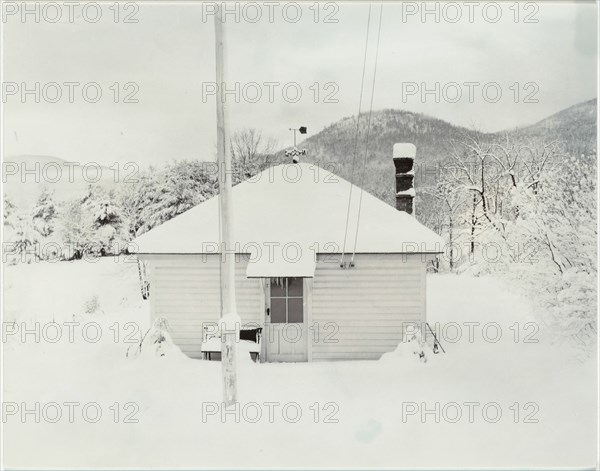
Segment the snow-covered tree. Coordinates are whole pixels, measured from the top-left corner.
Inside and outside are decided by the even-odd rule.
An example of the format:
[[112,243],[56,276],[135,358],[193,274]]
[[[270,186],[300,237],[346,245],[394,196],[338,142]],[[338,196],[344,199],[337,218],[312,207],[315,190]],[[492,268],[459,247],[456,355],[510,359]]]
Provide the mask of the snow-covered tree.
[[484,143],[475,138],[454,144],[453,151],[434,188],[426,190],[425,195],[430,199],[426,206],[432,212],[423,221],[443,235],[448,243],[458,240],[470,242],[468,263],[458,264],[459,271],[469,270],[474,273],[494,273],[507,276],[540,307],[540,312],[559,337],[576,339],[588,347],[596,334],[597,231],[596,154],[571,156],[559,142],[540,143],[505,139]]
[[65,202],[61,205],[59,213],[57,228],[58,235],[64,248],[63,257],[67,259],[80,259],[88,252],[93,236],[94,229],[91,217],[83,209],[81,199],[76,198]]
[[103,188],[95,186],[90,186],[87,193],[82,201],[83,210],[85,214],[84,218],[88,220],[91,227],[90,233],[91,233],[87,251],[96,255],[100,255],[120,253],[125,247],[127,236],[123,235],[122,228],[121,208],[118,204],[114,191],[106,192]]
[[128,240],[135,238],[144,223],[142,219],[145,207],[152,203],[151,199],[157,184],[154,169],[152,167],[147,171],[140,171],[137,182],[125,183],[118,188],[118,199],[121,209],[124,231],[126,231]]
[[[143,179],[146,184],[138,187],[139,193],[135,200],[133,213],[136,217],[136,222],[132,223],[137,228],[136,233],[138,235],[151,229],[199,204],[217,193],[217,175],[202,161],[179,161],[168,165],[154,176]],[[135,208],[139,208],[139,214],[135,214]]]
[[54,220],[56,216],[56,209],[52,192],[45,188],[43,188],[32,210],[32,219],[35,230],[43,237],[48,237],[54,232]]
[[537,295],[539,303],[560,336],[584,339],[588,342],[596,336],[597,328],[596,310],[597,288],[597,242],[596,155],[575,157],[564,156],[563,165],[556,165],[541,175],[536,185],[518,195],[516,202],[520,208],[519,217],[515,220],[513,230],[520,242],[535,247],[536,251],[529,267],[518,271],[520,278],[524,274],[529,287]]
[[494,161],[493,145],[485,140],[478,133],[474,137],[466,136],[462,142],[453,143],[453,147],[448,164],[443,169],[443,180],[446,186],[452,187],[453,191],[461,193],[459,200],[467,199],[464,207],[468,208],[464,217],[465,221],[468,226],[469,250],[471,257],[475,254],[478,238],[485,232],[491,229],[501,230],[497,223],[497,216],[502,207],[496,196],[498,187],[499,176]]
[[454,271],[455,265],[460,254],[461,250],[460,244],[461,240],[461,225],[463,225],[463,216],[469,197],[468,193],[459,187],[457,187],[447,177],[441,176],[434,187],[426,190],[423,196],[426,198],[429,197],[429,204],[427,205],[429,217],[428,226],[432,228],[435,232],[445,237],[447,245],[442,261],[446,263],[450,271]]
[[28,211],[19,211],[16,214],[13,230],[10,239],[5,240],[8,242],[6,248],[15,256],[11,258],[15,262],[24,262],[29,263],[39,259],[39,252],[36,245],[39,241],[39,235],[34,228],[30,215]]
[[3,203],[4,208],[3,215],[3,222],[4,226],[11,226],[14,218],[14,214],[16,207],[12,201],[11,198],[4,194]]

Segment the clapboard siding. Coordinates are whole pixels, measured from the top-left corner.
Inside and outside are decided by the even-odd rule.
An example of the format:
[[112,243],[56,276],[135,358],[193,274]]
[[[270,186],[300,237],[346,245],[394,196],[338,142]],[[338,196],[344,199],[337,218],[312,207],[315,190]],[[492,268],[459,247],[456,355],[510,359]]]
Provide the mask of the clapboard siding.
[[354,268],[340,270],[339,263],[327,262],[319,256],[312,289],[311,337],[312,341],[312,360],[378,359],[384,352],[393,351],[401,340],[403,328],[408,323],[425,321],[425,264],[419,255],[381,254],[356,254]]
[[[204,325],[218,322],[220,315],[219,255],[143,255],[143,259],[148,261],[150,266],[151,314],[153,320],[160,316],[167,318],[171,331],[172,338],[185,354],[193,358],[201,358],[201,343]],[[236,262],[236,289],[237,309],[243,323],[262,323],[261,315],[264,311],[263,291],[259,280],[246,278],[246,260],[241,256]]]
[[[339,257],[319,256],[314,278],[307,289],[305,302],[309,304],[307,316],[309,343],[309,360],[329,360],[377,359],[384,353],[395,349],[402,337],[403,328],[409,323],[425,322],[425,263],[419,255],[383,254],[356,254],[354,268],[342,270],[339,266]],[[143,259],[150,262],[151,318],[162,316],[167,318],[176,344],[190,357],[200,358],[203,325],[218,322],[220,305],[219,255],[142,255]],[[260,280],[246,278],[247,260],[241,258],[236,261],[236,285],[237,307],[243,322],[262,325],[264,321],[264,293]]]

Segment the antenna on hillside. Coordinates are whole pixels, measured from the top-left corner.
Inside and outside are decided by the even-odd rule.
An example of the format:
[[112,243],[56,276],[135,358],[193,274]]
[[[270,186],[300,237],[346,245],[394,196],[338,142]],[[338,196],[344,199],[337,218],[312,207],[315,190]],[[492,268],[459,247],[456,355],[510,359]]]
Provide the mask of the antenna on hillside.
[[305,148],[301,150],[297,149],[296,133],[300,131],[300,134],[307,134],[307,127],[302,126],[298,128],[289,128],[290,131],[293,131],[294,139],[294,145],[293,149],[285,151],[285,155],[292,158],[293,163],[299,163],[299,155],[306,155],[307,152]]

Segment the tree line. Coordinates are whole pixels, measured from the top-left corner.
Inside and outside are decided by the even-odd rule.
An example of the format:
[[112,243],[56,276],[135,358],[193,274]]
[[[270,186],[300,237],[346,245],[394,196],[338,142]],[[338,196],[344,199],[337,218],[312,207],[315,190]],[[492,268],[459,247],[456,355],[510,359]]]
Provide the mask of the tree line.
[[[545,318],[563,336],[575,338],[589,346],[596,337],[597,232],[596,151],[576,155],[558,141],[530,142],[509,137],[501,139],[472,133],[449,141],[447,156],[438,167],[434,180],[427,185],[418,185],[420,167],[416,167],[416,218],[445,239],[444,252],[430,269],[440,272],[501,275],[511,281],[513,286],[533,296]],[[33,208],[19,208],[8,198],[4,197],[4,260],[13,263],[52,259],[68,260],[127,252],[132,239],[218,194],[218,174],[204,162],[192,160],[171,162],[161,167],[141,171],[136,182],[122,184],[110,191],[92,184],[81,197],[57,202],[49,188],[42,188]],[[264,140],[257,130],[246,130],[235,135],[231,143],[234,178],[236,184],[283,160],[274,142]],[[367,177],[364,188],[382,198],[393,191],[393,174],[391,170],[389,181]]]
[[487,140],[475,135],[451,143],[451,150],[440,169],[434,184],[421,190],[418,195],[417,218],[446,239],[445,251],[433,268],[440,271],[463,273],[502,275],[537,304],[542,316],[561,338],[573,337],[585,347],[595,343],[597,328],[596,308],[597,294],[597,152],[576,155],[570,152],[558,140],[544,143],[504,139]]

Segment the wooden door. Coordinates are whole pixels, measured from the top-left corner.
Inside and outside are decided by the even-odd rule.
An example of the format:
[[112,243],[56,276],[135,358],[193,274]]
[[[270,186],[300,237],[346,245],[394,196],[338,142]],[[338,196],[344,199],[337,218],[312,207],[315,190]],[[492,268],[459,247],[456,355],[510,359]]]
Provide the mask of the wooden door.
[[294,278],[272,278],[267,281],[265,330],[262,341],[266,344],[266,362],[300,362],[307,361],[307,331],[304,304],[304,278],[292,277]]

